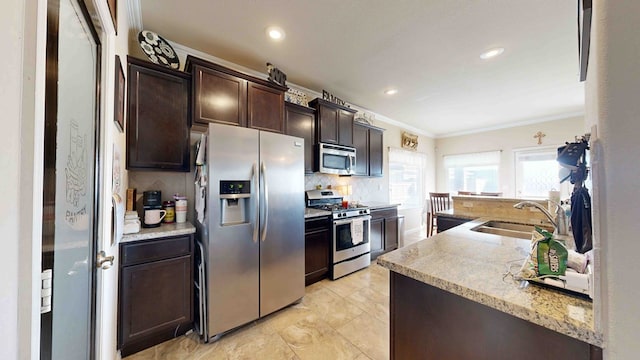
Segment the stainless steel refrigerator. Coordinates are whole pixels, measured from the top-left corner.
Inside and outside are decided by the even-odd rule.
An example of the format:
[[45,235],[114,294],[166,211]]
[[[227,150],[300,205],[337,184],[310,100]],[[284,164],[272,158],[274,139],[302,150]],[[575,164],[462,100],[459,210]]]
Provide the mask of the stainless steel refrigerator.
[[206,286],[203,294],[206,299],[203,319],[207,323],[203,334],[206,340],[276,311],[304,297],[304,140],[300,138],[228,125],[210,124],[207,145],[208,183],[204,237],[201,241]]

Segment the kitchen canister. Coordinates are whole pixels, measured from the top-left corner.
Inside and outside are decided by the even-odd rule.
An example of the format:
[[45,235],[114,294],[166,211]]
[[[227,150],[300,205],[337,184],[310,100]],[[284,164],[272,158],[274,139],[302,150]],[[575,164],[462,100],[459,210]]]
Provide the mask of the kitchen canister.
[[175,205],[175,212],[176,222],[178,223],[182,223],[186,222],[187,208],[187,201],[186,196],[178,195],[180,194],[176,194],[174,195]]
[[174,223],[176,219],[175,218],[175,205],[174,201],[168,200],[169,201],[164,201],[162,206],[163,208],[166,212],[166,214],[163,220],[164,223]]

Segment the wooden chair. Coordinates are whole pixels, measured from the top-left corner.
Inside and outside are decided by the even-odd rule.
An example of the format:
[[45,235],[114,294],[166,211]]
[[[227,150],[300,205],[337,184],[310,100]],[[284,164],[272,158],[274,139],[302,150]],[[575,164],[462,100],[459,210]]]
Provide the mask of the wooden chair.
[[498,197],[502,196],[502,192],[481,192],[480,195],[483,196],[494,196]]
[[437,217],[436,213],[441,211],[451,209],[451,201],[449,193],[435,193],[429,192],[430,204],[430,210],[428,214],[427,225],[427,237],[430,237],[433,233],[433,229],[436,228],[437,230]]

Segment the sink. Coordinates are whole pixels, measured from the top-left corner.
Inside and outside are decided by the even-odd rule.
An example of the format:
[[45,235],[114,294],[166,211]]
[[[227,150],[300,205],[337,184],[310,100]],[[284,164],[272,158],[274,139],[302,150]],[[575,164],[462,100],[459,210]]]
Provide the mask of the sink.
[[[531,239],[531,234],[534,229],[534,225],[501,221],[489,221],[470,229],[473,231],[480,232],[498,235],[518,238],[525,239]],[[537,225],[549,231],[553,233],[553,230],[547,226],[543,226]]]

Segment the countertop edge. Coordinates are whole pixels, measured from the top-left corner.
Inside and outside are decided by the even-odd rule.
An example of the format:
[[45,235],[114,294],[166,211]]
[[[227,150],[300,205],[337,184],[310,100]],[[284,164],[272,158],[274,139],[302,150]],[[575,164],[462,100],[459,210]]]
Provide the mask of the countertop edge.
[[188,222],[187,223],[175,224],[164,224],[156,228],[141,228],[141,231],[137,233],[127,234],[123,235],[119,243],[121,244],[135,241],[153,239],[174,236],[192,234],[196,232],[195,226]]
[[402,204],[398,203],[378,203],[366,204],[366,202],[362,203],[369,208],[371,210],[375,210],[389,208],[399,207]]

